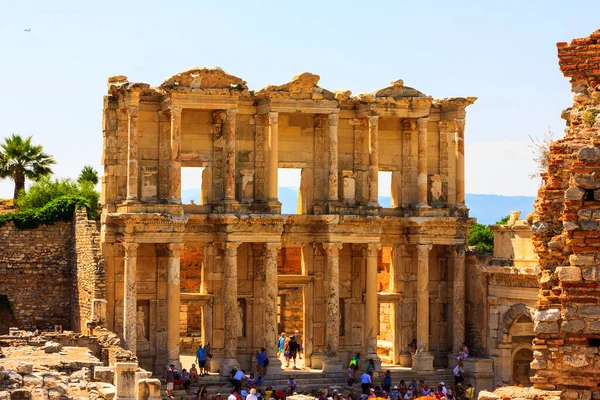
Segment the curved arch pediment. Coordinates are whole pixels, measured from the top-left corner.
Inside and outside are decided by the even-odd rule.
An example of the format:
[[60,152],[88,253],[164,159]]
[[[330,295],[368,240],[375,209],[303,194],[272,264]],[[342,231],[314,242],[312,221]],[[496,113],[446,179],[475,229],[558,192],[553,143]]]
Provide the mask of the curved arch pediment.
[[159,87],[164,90],[170,90],[179,88],[200,89],[233,89],[248,90],[246,82],[240,78],[229,74],[218,67],[193,67],[176,74],[166,79]]

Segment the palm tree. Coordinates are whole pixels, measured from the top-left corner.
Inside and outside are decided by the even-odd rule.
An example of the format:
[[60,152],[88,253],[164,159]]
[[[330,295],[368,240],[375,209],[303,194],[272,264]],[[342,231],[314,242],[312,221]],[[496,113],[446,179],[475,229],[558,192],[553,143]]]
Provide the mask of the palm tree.
[[0,144],[0,178],[10,178],[15,182],[14,197],[16,199],[25,186],[25,179],[36,180],[44,176],[52,174],[50,166],[56,163],[52,156],[44,153],[42,145],[33,145],[31,135],[25,139],[19,135],[13,133],[11,136],[4,139],[4,143]]

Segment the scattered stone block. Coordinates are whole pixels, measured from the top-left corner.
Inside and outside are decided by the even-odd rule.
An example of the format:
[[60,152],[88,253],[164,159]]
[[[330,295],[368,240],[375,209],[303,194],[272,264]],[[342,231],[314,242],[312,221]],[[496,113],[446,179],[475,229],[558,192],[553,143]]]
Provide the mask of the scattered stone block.
[[18,373],[24,375],[28,375],[32,374],[33,370],[33,364],[31,363],[22,361],[17,365],[16,369]]
[[94,370],[94,375],[93,377],[94,381],[104,382],[106,383],[113,384],[114,382],[114,368],[112,367],[107,367],[101,366],[103,367],[95,367]]
[[57,353],[61,351],[62,347],[62,345],[58,343],[49,341],[47,342],[46,342],[43,348],[43,350],[47,353]]
[[30,390],[22,388],[12,391],[10,399],[13,400],[28,400],[32,398],[32,395]]

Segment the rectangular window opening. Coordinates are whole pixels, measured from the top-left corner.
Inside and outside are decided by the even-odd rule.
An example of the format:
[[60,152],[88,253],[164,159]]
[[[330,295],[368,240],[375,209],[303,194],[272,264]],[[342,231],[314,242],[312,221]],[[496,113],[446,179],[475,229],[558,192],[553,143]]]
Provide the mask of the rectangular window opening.
[[383,208],[391,208],[392,198],[391,194],[392,180],[392,171],[378,171],[378,201],[379,205]]
[[301,176],[302,168],[278,168],[278,199],[282,206],[281,214],[289,214],[293,215],[302,213],[299,206],[299,201],[301,194],[300,188],[301,180]]
[[203,205],[202,186],[202,178],[205,167],[181,167],[181,190],[182,204]]

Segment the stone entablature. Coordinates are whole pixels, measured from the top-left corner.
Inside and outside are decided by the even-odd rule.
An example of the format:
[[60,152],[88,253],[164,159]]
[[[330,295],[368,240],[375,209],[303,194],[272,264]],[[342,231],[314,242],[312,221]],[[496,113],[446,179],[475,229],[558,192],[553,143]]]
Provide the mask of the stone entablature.
[[537,267],[538,261],[538,257],[534,250],[532,238],[532,231],[526,220],[519,220],[520,212],[514,211],[510,213],[510,217],[506,224],[502,225],[498,224],[490,225],[490,227],[494,233],[494,257],[492,261],[493,265],[511,266],[530,274],[534,274],[538,272]]

